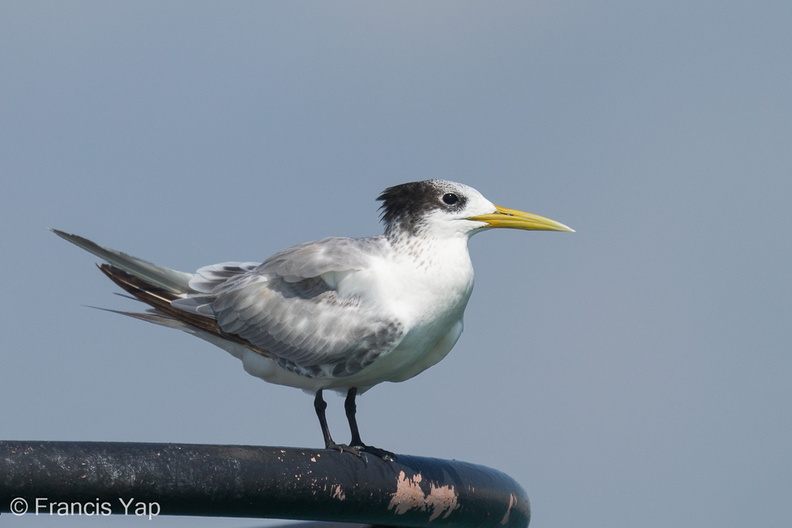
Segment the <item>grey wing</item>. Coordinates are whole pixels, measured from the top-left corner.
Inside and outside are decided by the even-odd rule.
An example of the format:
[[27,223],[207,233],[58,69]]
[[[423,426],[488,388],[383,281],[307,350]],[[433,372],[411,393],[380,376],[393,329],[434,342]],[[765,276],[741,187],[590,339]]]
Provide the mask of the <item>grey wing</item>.
[[367,238],[345,238],[339,237],[327,238],[294,246],[278,253],[269,258],[257,268],[260,273],[277,276],[288,282],[296,282],[332,273],[351,271],[365,267],[369,262],[371,258],[386,253],[390,247],[385,238],[380,236]]
[[404,329],[400,321],[355,297],[341,298],[333,285],[338,274],[351,273],[365,266],[371,255],[383,249],[375,239],[325,239],[294,247],[275,255],[254,269],[247,265],[231,264],[199,270],[197,276],[216,278],[200,285],[204,291],[211,290],[211,297],[193,298],[194,310],[205,312],[210,308],[220,328],[226,333],[236,335],[271,354],[282,367],[309,377],[343,377],[356,373],[393,349],[403,337]]

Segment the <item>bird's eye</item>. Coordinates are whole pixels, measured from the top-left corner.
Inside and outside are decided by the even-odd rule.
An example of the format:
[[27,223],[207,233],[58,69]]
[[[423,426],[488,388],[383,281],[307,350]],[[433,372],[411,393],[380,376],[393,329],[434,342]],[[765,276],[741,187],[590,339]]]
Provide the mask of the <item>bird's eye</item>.
[[442,200],[444,203],[448,205],[452,205],[456,204],[459,200],[459,198],[456,194],[452,193],[447,193],[443,195]]

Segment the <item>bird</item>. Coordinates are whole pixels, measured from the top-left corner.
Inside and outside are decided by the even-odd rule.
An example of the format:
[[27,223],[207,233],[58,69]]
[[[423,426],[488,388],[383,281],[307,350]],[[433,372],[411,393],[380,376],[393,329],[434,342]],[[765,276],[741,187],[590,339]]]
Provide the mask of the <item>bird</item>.
[[[112,311],[193,334],[221,348],[240,360],[248,373],[271,383],[298,388],[312,394],[326,449],[352,453],[372,452],[392,461],[393,453],[363,443],[356,418],[356,397],[381,382],[404,382],[440,362],[452,350],[463,330],[463,315],[473,288],[474,272],[468,249],[468,238],[481,231],[494,228],[574,232],[568,226],[538,215],[494,205],[472,186],[433,178],[391,186],[378,195],[384,234],[365,238],[331,237],[300,244],[276,253],[262,262],[226,262],[202,267],[192,273],[166,268],[97,244],[85,238],[54,229],[54,233],[105,261],[98,268],[127,294],[149,306],[145,312]],[[329,389],[346,395],[344,406],[352,440],[347,444],[334,442],[325,415],[327,405],[322,394]]]

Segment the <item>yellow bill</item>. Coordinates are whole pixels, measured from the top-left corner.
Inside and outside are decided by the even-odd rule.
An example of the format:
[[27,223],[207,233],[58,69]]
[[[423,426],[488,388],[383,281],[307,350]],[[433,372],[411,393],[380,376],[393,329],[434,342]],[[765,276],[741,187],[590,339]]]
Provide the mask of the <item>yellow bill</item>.
[[530,213],[498,206],[495,206],[497,210],[493,213],[481,215],[467,218],[470,220],[487,223],[487,227],[496,228],[511,228],[527,230],[541,230],[575,232],[574,230],[565,225],[545,217]]

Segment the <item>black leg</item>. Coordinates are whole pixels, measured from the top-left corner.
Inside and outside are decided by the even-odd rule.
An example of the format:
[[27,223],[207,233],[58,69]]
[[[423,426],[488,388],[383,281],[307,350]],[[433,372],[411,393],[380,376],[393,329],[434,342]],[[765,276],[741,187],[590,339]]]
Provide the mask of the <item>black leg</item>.
[[357,388],[354,387],[349,389],[345,402],[345,412],[349,424],[351,435],[351,439],[350,446],[357,447],[365,447],[361,439],[358,426],[356,420],[356,402]]
[[322,431],[326,448],[336,447],[336,445],[331,436],[327,422],[325,411],[326,411],[327,405],[322,396],[322,391],[321,389],[316,392],[314,403],[314,406]]
[[326,449],[337,449],[342,452],[346,452],[351,453],[359,457],[362,456],[360,452],[360,448],[356,446],[349,446],[345,444],[338,444],[334,442],[331,436],[326,417],[326,411],[327,405],[322,396],[322,391],[321,389],[316,392],[314,403],[314,407],[321,427]]
[[364,444],[362,441],[356,419],[356,397],[359,390],[355,387],[349,389],[345,402],[345,412],[349,424],[351,435],[351,439],[350,446],[379,457],[386,461],[395,459],[396,455],[391,452],[378,448]]

